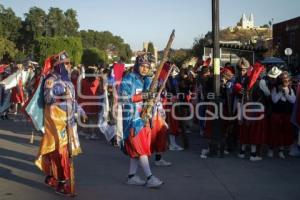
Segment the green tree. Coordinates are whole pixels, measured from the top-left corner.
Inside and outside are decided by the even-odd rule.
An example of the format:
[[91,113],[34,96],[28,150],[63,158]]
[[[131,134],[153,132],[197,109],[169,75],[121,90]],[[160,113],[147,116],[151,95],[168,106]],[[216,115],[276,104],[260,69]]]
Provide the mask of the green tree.
[[49,10],[49,12],[47,18],[47,36],[53,36],[51,37],[60,36],[64,36],[66,31],[65,30],[65,16],[62,10],[58,8],[54,8],[52,6]]
[[76,36],[78,31],[79,25],[78,21],[77,20],[77,15],[76,11],[72,9],[68,9],[64,14],[65,15],[65,19],[64,26],[65,34],[69,36]]
[[97,49],[98,48],[91,48],[87,49],[84,49],[82,57],[82,63],[86,66],[91,66],[101,64],[106,64],[108,59],[105,51]]
[[175,66],[181,67],[184,62],[191,58],[192,54],[191,55],[191,50],[181,49],[177,50],[171,50],[170,53],[170,61],[175,63],[177,65]]
[[25,30],[31,34],[31,39],[35,39],[42,36],[47,36],[45,35],[46,29],[46,23],[47,15],[43,9],[36,7],[31,7],[28,13],[25,13]]
[[[0,37],[6,39],[4,43],[10,45],[6,48],[9,49],[13,46],[19,50],[18,58],[21,58],[27,55],[33,56],[37,61],[43,62],[46,57],[65,49],[69,54],[73,56],[75,63],[80,63],[83,49],[96,48],[100,50],[105,58],[107,52],[111,53],[112,57],[117,57],[124,61],[130,61],[132,53],[129,45],[125,43],[123,39],[119,36],[113,35],[111,32],[107,31],[100,32],[92,30],[78,32],[79,24],[77,18],[77,14],[75,10],[71,9],[66,10],[65,12],[59,8],[50,7],[48,14],[42,9],[37,7],[33,7],[25,14],[25,18],[22,22],[21,18],[17,17],[11,8],[6,8],[0,4]],[[13,51],[9,51],[10,53],[5,55],[14,55]]]
[[80,63],[83,51],[82,42],[81,43],[81,38],[75,37],[39,37],[35,42],[35,55],[34,53],[35,58],[39,58],[39,62],[43,64],[44,59],[52,55],[60,52],[64,50],[68,53],[72,62],[76,65]]
[[14,59],[14,61],[18,63],[22,63],[24,60],[28,59],[28,56],[27,56],[23,53],[19,51],[15,54]]
[[80,33],[79,33],[82,40],[83,46],[85,48],[91,48],[93,46],[94,42],[94,37],[92,33],[91,32],[92,30],[85,31],[87,30],[81,30]]
[[206,37],[201,36],[201,37],[195,39],[193,45],[191,53],[192,55],[198,58],[201,58],[201,60],[204,53],[204,47],[206,46],[210,46],[208,45],[212,44],[212,34],[213,33],[209,32],[204,36]]
[[[16,46],[24,53],[29,55],[38,54],[36,49],[38,49],[41,47],[35,47],[37,38],[44,37],[69,36],[74,36],[79,35],[77,31],[79,27],[79,24],[77,20],[77,15],[75,10],[69,9],[64,12],[58,8],[50,8],[48,14],[40,8],[36,7],[32,7],[25,15],[25,19],[22,23],[22,28],[20,29],[21,35]],[[43,55],[43,59],[47,55]],[[40,53],[43,54],[43,52]]]
[[7,62],[8,61],[12,60],[15,56],[18,51],[17,50],[14,43],[10,41],[5,38],[1,38],[0,36],[0,60]]
[[43,9],[36,7],[31,7],[28,13],[25,13],[25,19],[22,23],[22,28],[20,29],[21,35],[18,40],[17,47],[22,50],[23,53],[31,54],[33,52],[34,46],[33,48],[34,40],[42,36],[46,36],[46,23],[47,15]]
[[148,47],[148,52],[152,54],[153,56],[154,54],[154,50],[155,52],[154,47],[154,46],[152,42],[149,42]]
[[119,52],[120,60],[125,62],[128,63],[131,61],[132,54],[132,50],[131,50],[129,45],[127,44],[123,44],[122,47],[121,47]]
[[10,8],[5,9],[3,5],[0,4],[0,37],[5,38],[13,42],[16,42],[19,36],[19,30],[21,27],[21,18],[17,17],[12,9]]
[[131,56],[132,52],[129,45],[125,43],[123,39],[119,36],[115,36],[110,32],[108,31],[100,32],[92,30],[87,30],[89,31],[82,30],[84,31],[80,31],[80,35],[82,39],[83,45],[83,47],[87,49],[92,48],[97,48],[106,52],[111,52],[113,57],[118,57],[122,60],[127,62],[130,61]]
[[261,27],[264,28],[270,28],[270,25],[269,24],[265,24]]

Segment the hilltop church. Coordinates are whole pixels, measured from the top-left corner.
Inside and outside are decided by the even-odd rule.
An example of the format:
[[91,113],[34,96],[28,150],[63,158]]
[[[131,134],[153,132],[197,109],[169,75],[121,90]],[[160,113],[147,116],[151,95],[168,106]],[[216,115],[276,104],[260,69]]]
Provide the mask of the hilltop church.
[[232,27],[234,28],[245,30],[249,30],[253,29],[260,30],[266,30],[269,28],[264,28],[259,26],[255,26],[254,19],[254,15],[251,13],[249,17],[246,16],[246,14],[243,14],[239,22],[238,22],[236,27]]

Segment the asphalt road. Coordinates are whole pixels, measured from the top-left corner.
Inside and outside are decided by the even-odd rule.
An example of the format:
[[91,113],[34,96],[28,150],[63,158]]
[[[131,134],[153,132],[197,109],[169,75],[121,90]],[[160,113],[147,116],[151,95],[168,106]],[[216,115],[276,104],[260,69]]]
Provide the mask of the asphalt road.
[[[254,163],[247,160],[238,159],[235,154],[229,155],[225,158],[211,158],[204,160],[200,158],[201,145],[205,142],[195,131],[189,135],[190,143],[190,149],[180,152],[167,151],[164,158],[174,164],[170,167],[157,167],[153,165],[153,158],[151,158],[152,172],[166,183],[159,189],[151,189],[141,186],[129,186],[125,184],[129,166],[129,159],[119,150],[109,145],[104,138],[99,140],[90,140],[80,139],[84,153],[75,159],[76,180],[78,196],[74,199],[91,200],[130,199],[157,200],[161,199],[180,200],[229,200],[233,199],[250,200],[300,200],[300,158],[288,158],[284,160],[278,158],[270,159],[265,157],[263,161]],[[36,136],[33,144],[29,143],[31,135],[31,126],[24,122],[10,120],[0,121],[0,200],[38,200],[69,199],[58,195],[51,189],[44,185],[44,175],[33,165],[41,136]],[[139,174],[143,176],[140,169]]]

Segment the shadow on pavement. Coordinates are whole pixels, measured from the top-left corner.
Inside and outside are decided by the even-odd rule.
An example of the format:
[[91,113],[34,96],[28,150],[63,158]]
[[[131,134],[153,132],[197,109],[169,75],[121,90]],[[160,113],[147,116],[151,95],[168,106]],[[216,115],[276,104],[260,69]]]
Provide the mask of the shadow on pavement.
[[[11,170],[0,166],[0,177],[7,180],[17,182],[15,183],[23,184],[30,187],[36,188],[45,192],[52,193],[54,193],[50,191],[52,190],[48,190],[48,188],[43,184],[32,180],[26,179],[22,177],[16,175],[11,172]],[[2,162],[1,160],[0,162]]]
[[14,160],[0,156],[0,163],[4,165],[11,166],[11,167],[19,169],[25,171],[33,173],[38,173],[38,171],[35,167],[33,163],[32,165],[26,163]]
[[[32,123],[26,120],[17,120],[10,119],[6,120],[0,120],[0,124],[1,130],[3,130],[13,132],[17,134],[29,135],[32,133],[30,132],[34,130]],[[36,133],[34,134],[38,135],[38,133]]]
[[9,135],[5,134],[1,134],[0,132],[0,139],[3,139],[9,141],[14,142],[18,144],[32,145],[37,146],[39,145],[39,141],[36,138],[35,136],[34,143],[32,144],[29,143],[30,138],[23,138]]
[[0,156],[7,156],[16,158],[31,162],[35,161],[35,159],[36,157],[25,153],[14,151],[6,149],[0,147]]

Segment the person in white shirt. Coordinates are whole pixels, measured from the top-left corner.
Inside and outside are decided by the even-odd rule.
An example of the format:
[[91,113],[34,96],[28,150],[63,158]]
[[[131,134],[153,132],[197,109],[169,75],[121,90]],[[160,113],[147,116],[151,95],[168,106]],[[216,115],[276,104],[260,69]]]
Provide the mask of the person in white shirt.
[[289,75],[287,71],[284,71],[279,77],[279,82],[276,87],[273,88],[271,92],[272,104],[272,114],[271,119],[272,125],[271,123],[272,145],[273,149],[279,148],[279,157],[283,159],[285,158],[284,152],[286,147],[290,146],[293,142],[293,128],[291,122],[290,122],[293,106],[296,100],[295,93],[291,87],[291,83]]

